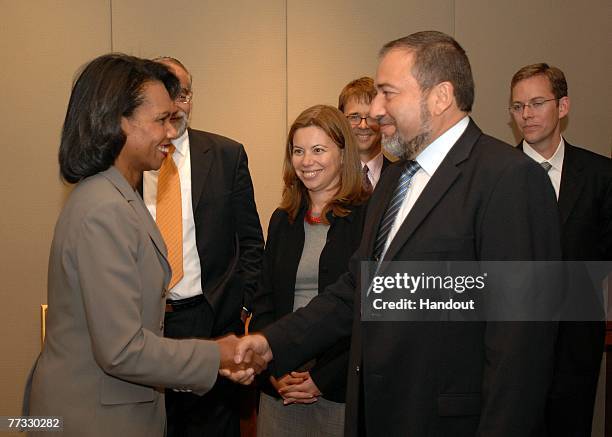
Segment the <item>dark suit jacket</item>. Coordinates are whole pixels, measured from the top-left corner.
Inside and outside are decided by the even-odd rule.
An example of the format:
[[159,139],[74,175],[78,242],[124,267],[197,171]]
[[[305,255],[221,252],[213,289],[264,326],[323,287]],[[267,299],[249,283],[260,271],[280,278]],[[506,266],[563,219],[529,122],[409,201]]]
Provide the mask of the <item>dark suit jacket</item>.
[[[508,437],[540,435],[544,421],[544,404],[550,379],[556,325],[552,323],[454,322],[360,322],[360,279],[359,260],[371,259],[378,226],[401,173],[401,167],[395,163],[387,170],[370,200],[361,245],[351,262],[350,271],[306,307],[263,330],[272,348],[275,371],[282,374],[339,339],[352,334],[345,431],[350,437],[365,427],[369,436],[483,436]],[[511,147],[486,135],[471,121],[464,133],[451,149],[427,185],[391,243],[385,260],[545,260],[560,258],[558,218],[553,191],[542,168]],[[361,394],[364,411],[359,413]]]
[[383,163],[381,169],[381,176],[382,178],[382,174],[391,163],[392,165],[392,161],[390,161],[383,153]]
[[[250,326],[255,330],[259,330],[285,315],[293,312],[296,276],[304,245],[304,217],[307,209],[305,207],[291,224],[286,212],[277,208],[270,220],[264,258],[261,282],[253,303],[253,319]],[[349,259],[359,246],[363,229],[363,222],[365,214],[365,206],[354,206],[348,216],[338,217],[328,214],[330,225],[326,243],[319,258],[318,281],[319,294],[328,286],[334,283],[348,268]],[[349,342],[347,338],[340,341],[317,357],[316,363],[310,370],[311,377],[325,398],[337,402],[345,402]],[[276,390],[268,383],[262,387],[269,395],[278,396]]]
[[254,198],[254,192],[246,154],[242,145],[230,139],[211,133],[189,129],[192,181],[192,199],[196,236],[196,243],[202,270],[202,289],[213,315],[210,326],[210,336],[214,337],[229,332],[240,332],[240,316],[242,305],[250,309],[260,271],[263,248],[263,236]]
[[566,146],[563,167],[559,199],[559,207],[562,223],[562,248],[564,260],[612,260],[612,161],[608,158],[572,145],[566,142]]
[[[566,142],[558,203],[561,219],[561,239],[563,259],[569,261],[599,261],[612,260],[612,163],[610,159],[572,145]],[[547,411],[550,436],[565,436],[590,435],[594,403],[605,338],[605,323],[597,322],[560,322],[555,354],[555,370]],[[568,305],[570,310],[579,307],[590,308],[600,300],[595,294],[597,289],[592,287],[574,267],[568,281],[570,292]],[[590,315],[595,312],[589,308]],[[522,150],[522,141],[518,147]]]

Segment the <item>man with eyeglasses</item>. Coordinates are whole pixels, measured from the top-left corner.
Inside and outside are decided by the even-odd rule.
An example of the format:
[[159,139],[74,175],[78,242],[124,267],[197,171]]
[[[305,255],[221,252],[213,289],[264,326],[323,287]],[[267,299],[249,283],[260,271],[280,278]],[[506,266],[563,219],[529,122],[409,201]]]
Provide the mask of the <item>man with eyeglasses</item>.
[[[541,165],[547,172],[556,193],[561,220],[562,251],[564,260],[601,261],[612,259],[612,163],[610,159],[570,144],[561,136],[561,120],[569,114],[570,104],[565,76],[561,70],[544,62],[523,67],[512,78],[510,112],[524,139],[518,146],[526,154]],[[605,328],[604,322],[595,318],[580,322],[574,317],[565,317],[566,321],[561,321],[556,343],[554,377],[548,398],[546,411],[549,436],[590,436],[597,383],[604,346]],[[574,275],[568,281],[569,299],[576,299],[574,303],[570,300],[569,308],[582,305],[595,297],[595,293]]]
[[[143,197],[148,209],[156,220],[166,243],[173,276],[169,284],[164,325],[164,336],[174,338],[209,338],[231,333],[244,333],[243,322],[247,315],[259,275],[263,250],[263,236],[254,199],[254,192],[244,146],[232,140],[212,133],[192,129],[188,127],[193,102],[192,77],[183,64],[175,58],[163,57],[155,60],[167,67],[179,79],[182,90],[175,102],[177,110],[170,119],[179,133],[168,149],[168,155],[159,171],[145,172],[143,179]],[[240,433],[239,410],[239,387],[224,378],[219,378],[212,390],[202,397],[186,392],[166,391],[167,433],[168,437],[211,436],[227,436],[238,437]],[[180,197],[170,208],[159,203],[172,197],[167,186],[172,185],[172,173],[176,186],[174,194]],[[177,221],[166,234],[161,221],[171,215]]]
[[370,105],[377,92],[372,77],[363,77],[352,81],[343,88],[339,97],[338,109],[343,112],[349,121],[356,139],[361,160],[364,186],[370,191],[374,189],[382,173],[391,162],[383,154],[381,150],[381,135],[378,121],[374,118],[369,116]]

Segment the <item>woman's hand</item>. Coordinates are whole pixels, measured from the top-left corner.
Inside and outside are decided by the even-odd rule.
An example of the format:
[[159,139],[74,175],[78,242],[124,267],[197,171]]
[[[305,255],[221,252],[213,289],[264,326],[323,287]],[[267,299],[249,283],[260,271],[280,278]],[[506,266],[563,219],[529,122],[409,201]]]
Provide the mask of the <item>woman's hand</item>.
[[308,404],[316,402],[321,394],[320,391],[310,376],[309,372],[291,372],[291,373],[283,376],[280,380],[276,381],[278,385],[273,384],[281,397],[284,399],[283,404],[288,405],[293,403]]

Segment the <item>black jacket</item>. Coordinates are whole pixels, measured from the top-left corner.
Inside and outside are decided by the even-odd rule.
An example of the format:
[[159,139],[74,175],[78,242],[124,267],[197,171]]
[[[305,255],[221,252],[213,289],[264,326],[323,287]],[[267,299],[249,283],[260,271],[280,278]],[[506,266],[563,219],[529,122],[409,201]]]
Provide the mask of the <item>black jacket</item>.
[[255,291],[260,271],[263,246],[263,236],[254,198],[254,191],[244,147],[233,140],[211,133],[189,129],[192,178],[192,202],[195,225],[196,243],[201,265],[203,293],[212,311],[209,330],[211,337],[241,330],[240,315],[242,306],[250,308],[252,296]]
[[[555,325],[543,323],[466,322],[361,322],[360,305],[361,278],[360,261],[371,259],[379,224],[401,173],[401,166],[393,164],[384,173],[369,202],[362,242],[349,267],[349,271],[308,305],[263,330],[274,354],[273,373],[284,373],[341,338],[352,334],[346,405],[345,435],[354,436],[365,430],[368,436],[416,436],[491,437],[542,436],[544,406],[552,372]],[[561,257],[558,213],[553,190],[542,168],[507,145],[486,135],[471,121],[464,133],[450,150],[426,186],[390,244],[384,259],[390,261],[433,260],[555,260]]]
[[[304,245],[304,218],[306,210],[304,207],[293,223],[289,222],[288,215],[285,211],[278,209],[274,212],[270,220],[261,280],[253,302],[253,319],[251,323],[251,330],[259,330],[293,311],[296,276]],[[348,260],[359,245],[363,228],[365,206],[354,206],[347,217],[338,217],[328,214],[330,225],[326,242],[319,259],[318,289],[320,294],[329,285],[334,283],[348,268]],[[310,370],[311,376],[324,398],[337,402],[345,402],[348,356],[350,340],[347,336],[317,357],[315,366]],[[270,395],[279,396],[270,384],[264,383],[262,389]]]
[[[568,280],[569,300],[566,306],[571,314],[559,326],[559,332],[555,347],[555,364],[553,380],[546,411],[550,436],[590,435],[598,379],[605,340],[605,325],[604,321],[573,322],[576,309],[585,308],[589,317],[595,313],[592,309],[601,306],[598,288],[594,289],[579,271],[574,270]],[[566,140],[558,203],[561,221],[561,242],[563,259],[569,261],[612,261],[612,161],[608,158],[569,144]],[[521,141],[517,148],[523,150]],[[587,317],[583,320],[597,320]]]

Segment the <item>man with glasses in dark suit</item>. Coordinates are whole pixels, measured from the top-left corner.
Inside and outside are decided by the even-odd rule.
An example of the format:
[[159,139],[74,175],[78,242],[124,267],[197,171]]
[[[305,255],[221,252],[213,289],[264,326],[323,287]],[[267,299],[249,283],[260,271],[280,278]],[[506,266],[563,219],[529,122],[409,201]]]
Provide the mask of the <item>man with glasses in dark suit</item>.
[[382,152],[381,145],[381,135],[378,121],[374,118],[369,116],[370,105],[377,93],[372,77],[363,77],[352,81],[343,88],[339,97],[338,109],[343,112],[349,121],[357,142],[362,168],[362,174],[364,185],[368,190],[372,191],[378,182],[382,173],[391,162]]
[[[245,150],[241,144],[220,135],[188,128],[193,101],[192,78],[185,66],[177,59],[166,57],[155,60],[165,65],[179,80],[182,90],[175,102],[176,110],[171,119],[178,133],[171,146],[160,171],[145,172],[143,183],[143,197],[148,209],[156,219],[168,248],[173,274],[168,291],[164,335],[173,338],[209,338],[231,333],[243,334],[243,322],[248,312],[259,274],[263,249],[263,236],[254,199],[254,192]],[[202,397],[183,392],[167,391],[166,401],[168,437],[210,436],[238,437],[240,432],[238,386],[219,378],[211,391]],[[170,213],[158,215],[164,195],[159,195],[166,164],[173,167],[168,173],[177,172],[180,180],[180,201],[173,210],[178,221],[172,229],[180,227],[176,241],[165,233],[161,220]]]
[[[561,135],[562,121],[569,113],[570,101],[566,79],[562,70],[544,63],[524,66],[512,77],[510,113],[524,140],[517,147],[544,168],[556,193],[560,215],[563,259],[567,261],[608,261],[612,259],[612,161],[608,158],[570,144]],[[566,312],[565,320],[560,323],[555,352],[555,371],[546,409],[548,430],[550,436],[590,436],[598,378],[604,346],[605,325],[598,312],[590,310],[588,314],[579,316]],[[572,275],[569,282],[568,310],[581,306],[588,306],[591,300],[596,306],[598,299],[592,286]]]

